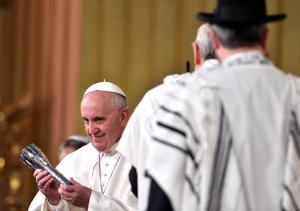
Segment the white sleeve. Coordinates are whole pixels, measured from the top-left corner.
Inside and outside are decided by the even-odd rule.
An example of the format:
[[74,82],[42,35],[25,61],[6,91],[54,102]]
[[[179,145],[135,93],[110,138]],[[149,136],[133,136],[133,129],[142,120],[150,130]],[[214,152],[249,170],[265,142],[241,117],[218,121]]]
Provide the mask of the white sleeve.
[[40,192],[38,192],[33,199],[28,209],[28,211],[47,211],[42,209],[43,208],[43,204],[45,200],[46,202],[46,197]]
[[56,205],[52,205],[46,200],[45,200],[43,205],[43,209],[41,210],[46,211],[44,210],[51,211],[58,211],[71,210],[69,204],[64,200],[60,200],[59,204],[55,206]]
[[[108,211],[106,210],[113,211],[137,211],[138,209],[125,204],[125,203],[121,201],[111,197],[103,195],[102,193],[94,191],[93,190],[90,198],[88,210],[91,211]],[[84,209],[76,207],[73,206],[68,204],[65,200],[60,200],[59,204],[56,206],[50,204],[42,193],[38,192],[31,203],[29,208],[28,211],[52,211],[79,210],[84,210]]]
[[121,201],[116,199],[112,197],[106,196],[100,192],[92,191],[91,197],[90,198],[88,210],[91,211],[108,211],[106,210],[113,211],[135,211],[139,209],[132,207],[131,207],[127,205]]
[[38,192],[32,201],[29,207],[28,211],[59,211],[66,210],[68,207],[69,206],[67,202],[63,200],[60,200],[59,204],[56,206],[49,204],[46,197],[40,192]]
[[[69,208],[73,207],[70,205],[64,200],[60,200],[59,204],[56,206],[50,204],[45,196],[39,191],[35,196],[30,205],[28,209],[28,211],[57,211],[74,210]],[[78,208],[79,210],[81,209],[79,208]]]

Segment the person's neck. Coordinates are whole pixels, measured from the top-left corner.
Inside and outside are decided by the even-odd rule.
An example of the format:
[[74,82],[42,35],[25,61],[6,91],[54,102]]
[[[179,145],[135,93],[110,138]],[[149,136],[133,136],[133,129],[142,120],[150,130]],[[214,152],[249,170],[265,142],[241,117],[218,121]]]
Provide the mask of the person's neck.
[[113,154],[117,151],[116,150],[118,144],[119,138],[110,148],[102,151],[100,152],[103,153],[104,155],[108,155]]
[[247,47],[231,49],[223,47],[221,47],[217,50],[217,54],[219,59],[221,62],[222,63],[229,57],[236,54],[244,52],[253,51],[259,51],[264,54],[265,54],[265,50],[260,46],[254,46],[252,47]]

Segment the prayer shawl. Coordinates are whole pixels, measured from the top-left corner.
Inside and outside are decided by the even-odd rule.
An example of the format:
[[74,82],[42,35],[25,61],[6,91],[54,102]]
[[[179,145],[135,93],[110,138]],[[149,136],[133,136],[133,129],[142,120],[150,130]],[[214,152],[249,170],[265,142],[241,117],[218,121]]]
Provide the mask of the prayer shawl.
[[219,65],[218,60],[210,59],[205,62],[201,69],[196,71],[192,73],[187,73],[180,75],[172,75],[168,76],[164,79],[164,83],[154,88],[147,92],[132,114],[119,142],[118,149],[129,161],[137,169],[138,177],[138,196],[139,210],[145,210],[147,205],[149,185],[150,185],[149,180],[145,175],[145,170],[144,168],[148,152],[148,144],[152,142],[151,138],[152,124],[151,126],[152,121],[151,120],[156,114],[159,108],[159,102],[162,90],[171,87],[176,84],[180,85],[185,83],[191,78],[206,72],[212,71],[215,67]]
[[300,79],[284,73],[277,68],[259,52],[252,51],[234,55],[226,60],[219,71],[215,71],[202,77],[195,77],[193,82],[163,90],[159,108],[152,120],[152,139],[149,143],[148,154],[145,167],[149,174],[158,184],[168,197],[174,210],[227,211],[277,211],[300,210],[300,131],[299,127],[300,117]]
[[[137,210],[137,199],[131,191],[131,187],[129,182],[128,175],[131,165],[119,152],[113,150],[105,155],[101,153],[101,172],[102,184],[100,184],[99,157],[99,152],[90,144],[87,145],[68,155],[61,161],[57,168],[60,172],[68,178],[72,177],[81,184],[92,189],[91,199],[90,197],[88,211],[96,211],[107,210],[114,211]],[[31,203],[28,211],[45,211],[49,210],[66,211],[83,211],[85,209],[72,206],[62,199],[58,205],[59,206],[51,206],[45,197],[40,191],[39,191]],[[101,191],[100,185],[103,185],[102,190],[104,190],[104,195]]]

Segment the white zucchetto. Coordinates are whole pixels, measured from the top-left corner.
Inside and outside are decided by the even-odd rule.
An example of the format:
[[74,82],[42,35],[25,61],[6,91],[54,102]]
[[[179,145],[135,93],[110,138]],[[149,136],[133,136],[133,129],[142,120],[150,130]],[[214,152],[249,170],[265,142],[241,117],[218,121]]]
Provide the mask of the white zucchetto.
[[103,91],[116,93],[121,95],[126,98],[128,98],[127,97],[123,91],[122,92],[121,88],[114,84],[113,83],[104,81],[105,82],[99,82],[92,85],[86,90],[83,96],[91,92],[98,91]]

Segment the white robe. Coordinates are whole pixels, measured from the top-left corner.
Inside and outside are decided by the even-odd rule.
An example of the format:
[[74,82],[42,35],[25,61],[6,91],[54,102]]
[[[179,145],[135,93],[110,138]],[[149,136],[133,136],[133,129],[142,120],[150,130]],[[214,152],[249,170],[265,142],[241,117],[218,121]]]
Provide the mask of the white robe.
[[151,132],[152,130],[151,119],[155,114],[159,108],[159,104],[160,96],[161,92],[165,89],[172,88],[173,85],[180,84],[184,83],[194,76],[212,71],[216,67],[220,64],[216,59],[210,59],[212,60],[207,60],[199,70],[196,70],[192,73],[187,73],[179,75],[172,75],[168,76],[164,79],[164,83],[148,91],[135,109],[133,113],[130,118],[128,123],[119,142],[118,149],[132,164],[136,167],[138,175],[138,192],[139,210],[145,210],[147,205],[149,185],[150,185],[149,180],[145,175],[145,165],[148,152],[149,143],[151,143]]
[[[75,181],[76,181],[83,185],[92,189],[92,193],[90,198],[88,210],[91,211],[98,211],[102,210],[111,211],[137,210],[137,200],[131,191],[131,186],[129,182],[128,175],[131,165],[120,153],[114,150],[106,155],[101,155],[101,181],[104,185],[102,189],[105,190],[104,194],[101,193],[99,170],[99,152],[90,144],[85,146],[65,157],[59,164],[57,168],[62,174],[68,178],[73,177]],[[38,192],[31,203],[28,211],[45,211],[49,210],[64,211],[83,211],[85,209],[72,206],[62,199],[57,206],[53,206],[48,203],[46,197],[40,192]]]
[[254,51],[234,55],[226,60],[219,71],[206,75],[183,87],[178,86],[161,92],[164,99],[160,101],[160,108],[153,119],[152,142],[149,141],[148,156],[145,167],[168,197],[175,211],[184,210],[199,210],[246,211],[250,210],[263,211],[297,210],[300,206],[300,127],[300,82],[299,78],[284,73],[278,69],[259,52]]

